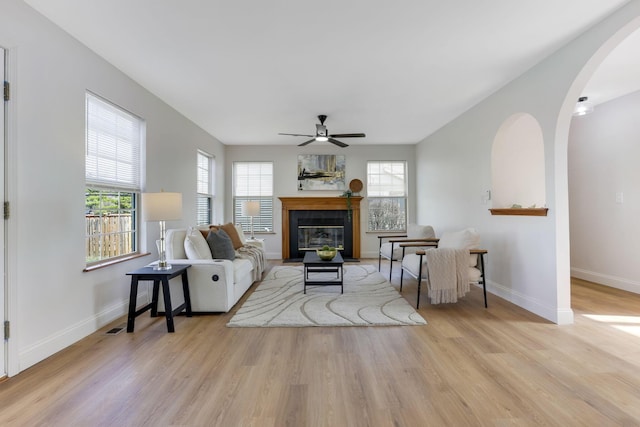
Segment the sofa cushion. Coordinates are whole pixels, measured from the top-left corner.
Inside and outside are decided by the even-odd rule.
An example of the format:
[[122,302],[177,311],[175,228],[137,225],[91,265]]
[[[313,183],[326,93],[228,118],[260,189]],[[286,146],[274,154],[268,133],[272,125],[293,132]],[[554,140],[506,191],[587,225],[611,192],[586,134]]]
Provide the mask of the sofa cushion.
[[238,282],[245,274],[250,274],[254,267],[252,263],[248,259],[236,258],[233,263],[234,275],[234,282]]
[[231,223],[227,223],[219,226],[219,228],[223,230],[228,235],[231,240],[234,250],[235,250],[243,246],[243,244],[239,236],[235,225]]
[[246,244],[246,238],[244,234],[244,232],[242,228],[242,225],[238,223],[238,224],[235,225],[238,235],[243,246]]
[[222,259],[235,260],[235,251],[230,238],[223,229],[215,230],[211,229],[206,240],[210,248],[213,259]]
[[171,260],[176,259],[186,259],[187,257],[185,251],[184,243],[187,233],[187,229],[169,229],[166,233],[166,257]]
[[184,240],[184,247],[186,255],[188,259],[212,259],[212,253],[207,241],[203,236],[199,229],[194,228],[190,228]]

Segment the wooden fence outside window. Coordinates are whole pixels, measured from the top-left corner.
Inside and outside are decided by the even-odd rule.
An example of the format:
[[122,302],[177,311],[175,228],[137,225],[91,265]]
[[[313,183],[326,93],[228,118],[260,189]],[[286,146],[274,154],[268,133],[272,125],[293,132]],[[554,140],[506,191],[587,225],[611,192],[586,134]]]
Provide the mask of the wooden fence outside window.
[[131,214],[114,214],[102,215],[86,214],[86,262],[93,262],[101,260],[129,254],[135,251],[135,230]]

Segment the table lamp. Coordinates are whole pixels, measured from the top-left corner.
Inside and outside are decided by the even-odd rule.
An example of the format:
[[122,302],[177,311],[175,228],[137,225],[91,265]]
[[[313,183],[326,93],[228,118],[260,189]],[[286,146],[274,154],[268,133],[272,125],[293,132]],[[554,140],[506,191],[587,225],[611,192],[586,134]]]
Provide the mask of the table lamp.
[[171,265],[166,261],[165,240],[165,221],[180,220],[182,216],[182,193],[160,192],[158,193],[142,193],[142,204],[143,220],[148,222],[151,221],[158,221],[160,228],[160,238],[158,246],[159,256],[159,263],[153,268],[156,270],[166,270],[171,269]]
[[253,216],[260,216],[260,201],[244,201],[242,205],[242,216],[249,216],[251,221],[250,224],[251,233],[250,240],[255,240],[254,236],[253,221]]

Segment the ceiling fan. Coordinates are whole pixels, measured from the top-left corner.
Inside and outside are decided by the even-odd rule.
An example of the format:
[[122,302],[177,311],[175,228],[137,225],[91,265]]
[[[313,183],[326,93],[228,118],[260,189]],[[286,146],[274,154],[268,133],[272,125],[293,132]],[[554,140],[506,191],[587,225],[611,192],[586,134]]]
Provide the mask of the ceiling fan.
[[322,142],[327,141],[341,147],[346,147],[349,145],[334,138],[346,138],[363,137],[367,136],[363,133],[330,134],[329,135],[327,129],[324,123],[327,117],[326,115],[319,115],[318,118],[321,124],[316,124],[316,135],[300,134],[283,133],[279,133],[279,135],[302,136],[313,138],[298,145],[303,146],[315,141],[320,141]]

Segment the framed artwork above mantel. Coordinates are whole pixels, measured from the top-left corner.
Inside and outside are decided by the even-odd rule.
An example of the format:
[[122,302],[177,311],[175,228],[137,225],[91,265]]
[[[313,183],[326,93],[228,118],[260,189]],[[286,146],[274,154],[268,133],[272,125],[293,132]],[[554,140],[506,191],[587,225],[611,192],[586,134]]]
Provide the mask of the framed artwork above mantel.
[[298,166],[297,185],[298,191],[333,190],[342,191],[346,190],[345,177],[345,155],[328,155],[306,154],[304,155],[298,155]]

